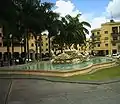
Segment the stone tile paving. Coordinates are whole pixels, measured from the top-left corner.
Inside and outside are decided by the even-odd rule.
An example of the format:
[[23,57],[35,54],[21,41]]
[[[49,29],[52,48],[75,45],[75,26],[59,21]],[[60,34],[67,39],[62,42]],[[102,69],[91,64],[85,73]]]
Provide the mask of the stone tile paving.
[[13,80],[11,93],[10,93],[8,101],[9,103],[7,104],[119,104],[120,100],[120,82],[111,84],[97,85],[78,84],[64,83],[50,82],[41,80],[25,79],[15,79],[17,80]]

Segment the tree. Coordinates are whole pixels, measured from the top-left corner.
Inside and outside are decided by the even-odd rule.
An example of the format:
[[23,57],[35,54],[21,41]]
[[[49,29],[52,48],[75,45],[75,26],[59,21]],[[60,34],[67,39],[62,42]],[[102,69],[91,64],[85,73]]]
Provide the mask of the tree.
[[[17,6],[18,14],[18,22],[19,30],[20,28],[23,32],[25,42],[24,40],[24,48],[25,54],[27,51],[28,60],[29,62],[29,47],[28,43],[29,39],[29,33],[32,32],[36,38],[35,34],[39,32],[38,31],[40,32],[42,25],[41,18],[40,18],[42,14],[39,13],[41,13],[40,8],[40,1],[38,0],[16,0],[16,4],[15,5]],[[27,48],[26,46],[27,43]]]
[[58,28],[57,30],[58,26],[57,28],[57,22],[59,18],[59,14],[52,11],[52,7],[55,5],[53,3],[49,3],[45,2],[44,4],[43,2],[43,9],[45,12],[45,18],[44,16],[45,20],[45,27],[47,31],[48,29],[49,34],[48,34],[49,48],[49,54],[51,57],[51,42],[50,38],[54,36],[58,33]]
[[[10,38],[10,34],[12,34],[12,39],[13,41],[13,38],[15,34],[17,28],[16,27],[16,14],[17,16],[16,8],[12,0],[1,0],[0,3],[0,15],[1,13],[0,18],[0,25],[2,26],[3,30],[3,34],[4,36],[3,37],[7,39],[7,46],[8,60],[9,63],[10,59],[10,51],[9,47],[10,47],[12,41],[9,41],[11,40]],[[12,53],[14,51],[13,44],[12,46]]]
[[57,41],[59,44],[60,45],[63,47],[64,43],[70,48],[72,44],[76,45],[76,49],[77,48],[77,44],[81,45],[81,44],[85,43],[86,38],[86,34],[89,34],[89,32],[84,26],[92,27],[90,25],[90,24],[84,21],[83,22],[79,22],[79,18],[80,14],[76,15],[78,16],[72,17],[69,15],[67,15],[61,19],[62,23],[62,26],[61,27],[59,36],[56,36],[55,40],[56,39],[60,41]]

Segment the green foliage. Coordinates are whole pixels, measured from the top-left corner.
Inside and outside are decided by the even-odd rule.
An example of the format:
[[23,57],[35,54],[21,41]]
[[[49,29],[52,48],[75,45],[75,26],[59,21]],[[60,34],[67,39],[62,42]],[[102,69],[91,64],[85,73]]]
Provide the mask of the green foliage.
[[60,34],[55,36],[55,43],[57,43],[61,46],[65,45],[64,44],[64,43],[70,47],[72,44],[78,45],[77,44],[81,45],[81,44],[85,43],[86,39],[86,34],[89,34],[89,31],[83,26],[91,27],[90,24],[84,21],[82,22],[79,21],[79,18],[80,14],[76,15],[78,16],[72,17],[70,15],[66,15],[66,16],[61,18],[61,23],[60,21],[61,25],[59,27]]

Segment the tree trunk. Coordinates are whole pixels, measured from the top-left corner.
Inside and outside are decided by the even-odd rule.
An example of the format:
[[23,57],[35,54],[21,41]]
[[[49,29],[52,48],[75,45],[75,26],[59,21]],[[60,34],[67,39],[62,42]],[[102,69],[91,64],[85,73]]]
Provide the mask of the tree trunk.
[[40,33],[39,40],[39,59],[41,62],[42,58],[42,54],[41,45],[42,47],[41,42],[41,35]]
[[26,32],[27,38],[27,57],[29,63],[29,36],[28,31]]
[[35,39],[35,43],[36,49],[36,56],[35,58],[38,62],[38,43],[37,39]]
[[13,42],[14,38],[12,35],[12,42],[11,40],[12,50],[12,60],[14,58],[13,53],[14,55],[14,43],[13,45],[14,40]]
[[26,62],[26,55],[27,57],[26,50],[26,33],[25,31],[24,38],[24,52],[25,56],[24,59],[25,57],[24,62]]
[[22,48],[22,42],[21,44],[21,55],[23,51]]
[[49,55],[51,58],[51,45],[50,36],[48,34],[48,42],[49,46],[48,44],[49,48],[48,51],[49,49]]
[[10,43],[9,34],[7,37],[7,51],[8,61],[8,65],[10,65]]

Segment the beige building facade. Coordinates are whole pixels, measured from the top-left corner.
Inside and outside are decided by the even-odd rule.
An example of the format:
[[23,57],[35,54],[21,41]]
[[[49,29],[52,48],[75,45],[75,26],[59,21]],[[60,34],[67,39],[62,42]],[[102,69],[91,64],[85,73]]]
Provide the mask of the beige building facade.
[[110,55],[115,54],[120,52],[120,22],[116,22],[113,20],[112,20],[109,22],[101,24],[101,28],[95,29],[91,31],[92,35],[91,37],[92,41],[91,40],[92,47],[92,51],[99,55]]
[[[44,34],[41,35],[41,40],[39,35],[38,37],[37,35],[37,40],[35,38],[32,33],[29,33],[28,47],[29,51],[29,55],[31,59],[34,59],[35,58],[35,54],[38,53],[40,53],[40,44],[38,43],[41,43],[41,50],[42,56],[46,55],[47,54],[48,56],[49,50],[48,39],[48,35]],[[8,56],[7,58],[7,43],[5,43],[6,41],[3,36],[2,28],[0,28],[0,59],[2,59],[7,60]],[[12,45],[10,45],[9,50],[9,51],[11,55],[15,54],[16,57],[20,57],[22,53],[23,55],[24,53],[24,46],[22,40],[17,42],[20,42],[16,44],[14,42],[14,53],[12,53]],[[37,52],[36,51],[36,40],[37,42]],[[27,45],[26,43],[26,47],[27,49]]]

